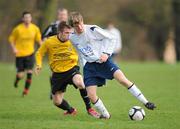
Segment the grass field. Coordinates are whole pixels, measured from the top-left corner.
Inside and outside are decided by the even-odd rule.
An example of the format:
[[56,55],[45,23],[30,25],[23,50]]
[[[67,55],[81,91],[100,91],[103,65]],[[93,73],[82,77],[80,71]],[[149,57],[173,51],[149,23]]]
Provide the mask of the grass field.
[[[128,77],[129,79],[134,81],[148,98],[152,101],[156,103],[157,107],[156,111],[150,111],[144,108],[144,106],[133,97],[129,94],[125,88],[121,87],[114,81],[108,82],[107,86],[98,89],[98,93],[100,97],[101,97],[112,116],[111,120],[103,120],[95,119],[87,115],[84,105],[80,97],[79,92],[69,85],[65,98],[70,101],[71,105],[77,108],[78,112],[78,115],[73,117],[71,116],[65,117],[61,114],[64,112],[60,110],[53,106],[52,102],[49,99],[49,88],[50,90],[49,81],[49,71],[46,65],[39,77],[33,77],[33,81],[30,93],[27,97],[23,98],[22,99],[21,95],[23,88],[24,81],[20,81],[20,85],[17,90],[12,85],[14,80],[15,72],[14,65],[6,64],[0,64],[0,129],[180,129],[180,64],[172,65],[168,65],[161,63],[130,63],[122,63],[121,67]],[[145,109],[146,115],[144,120],[139,122],[131,121],[128,117],[128,110],[135,105],[141,106]]]

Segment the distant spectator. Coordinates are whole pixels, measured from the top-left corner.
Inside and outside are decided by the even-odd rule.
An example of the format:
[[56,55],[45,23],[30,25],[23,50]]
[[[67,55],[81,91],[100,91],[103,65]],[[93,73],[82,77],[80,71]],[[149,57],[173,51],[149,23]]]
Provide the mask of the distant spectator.
[[42,36],[43,40],[51,36],[53,36],[57,34],[57,32],[58,24],[62,21],[67,21],[68,17],[68,10],[64,8],[60,8],[62,9],[58,9],[57,14],[57,20],[56,21],[51,23],[45,30],[42,34]]
[[112,22],[109,22],[107,26],[107,31],[114,35],[116,37],[117,41],[114,49],[114,53],[112,54],[116,55],[120,53],[122,48],[122,44],[121,35],[120,31],[116,28]]

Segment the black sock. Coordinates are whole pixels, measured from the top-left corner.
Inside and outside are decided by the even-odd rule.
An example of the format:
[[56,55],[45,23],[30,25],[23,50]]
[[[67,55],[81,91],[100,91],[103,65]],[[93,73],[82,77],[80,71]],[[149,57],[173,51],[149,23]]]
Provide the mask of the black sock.
[[80,89],[79,92],[80,90],[81,97],[82,97],[84,102],[86,106],[86,108],[87,110],[91,108],[91,103],[89,97],[88,97],[86,89]]
[[27,73],[27,78],[25,84],[25,89],[29,89],[30,85],[31,85],[32,77],[32,73]]
[[60,105],[56,105],[57,107],[63,109],[61,110],[66,110],[70,113],[74,111],[74,109],[69,105],[67,101],[63,99],[61,104]]
[[16,74],[16,78],[14,84],[15,87],[17,87],[18,83],[21,79],[18,75],[19,74]]

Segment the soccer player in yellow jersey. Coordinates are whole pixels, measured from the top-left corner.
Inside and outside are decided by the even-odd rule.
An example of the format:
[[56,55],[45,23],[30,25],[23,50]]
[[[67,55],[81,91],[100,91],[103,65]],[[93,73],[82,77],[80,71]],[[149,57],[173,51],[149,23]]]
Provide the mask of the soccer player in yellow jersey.
[[65,115],[69,115],[68,114],[72,115],[76,114],[76,109],[70,106],[67,101],[63,99],[64,93],[68,84],[71,84],[80,89],[80,92],[83,99],[86,105],[87,110],[88,114],[96,118],[99,118],[100,116],[92,107],[91,109],[90,101],[87,95],[84,84],[82,76],[80,75],[78,63],[78,55],[75,49],[69,40],[69,35],[71,32],[71,27],[64,22],[61,22],[58,26],[58,34],[54,36],[52,36],[45,40],[45,41],[36,53],[36,62],[35,73],[38,75],[42,67],[42,62],[43,56],[44,56],[46,52],[48,54],[49,64],[52,71],[51,88],[52,95],[54,105],[61,109],[66,110]]
[[18,87],[18,81],[24,77],[24,73],[26,70],[27,74],[27,78],[25,84],[24,90],[23,92],[23,96],[28,94],[28,93],[32,79],[32,74],[34,62],[34,46],[35,42],[39,42],[37,43],[41,44],[41,34],[39,29],[36,25],[32,23],[32,17],[30,12],[23,12],[22,19],[22,23],[16,26],[13,30],[9,37],[9,41],[12,48],[12,50],[16,58],[16,66],[17,70],[16,79],[13,86]]

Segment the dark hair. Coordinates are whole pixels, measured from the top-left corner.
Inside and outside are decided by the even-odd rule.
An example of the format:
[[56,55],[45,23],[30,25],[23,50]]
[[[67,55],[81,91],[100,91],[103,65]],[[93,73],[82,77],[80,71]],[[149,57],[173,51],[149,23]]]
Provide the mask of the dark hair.
[[22,18],[23,17],[27,14],[31,14],[32,13],[28,11],[24,11],[22,14]]
[[59,23],[58,27],[58,31],[63,32],[65,28],[71,29],[71,26],[69,25],[64,21],[63,21]]

